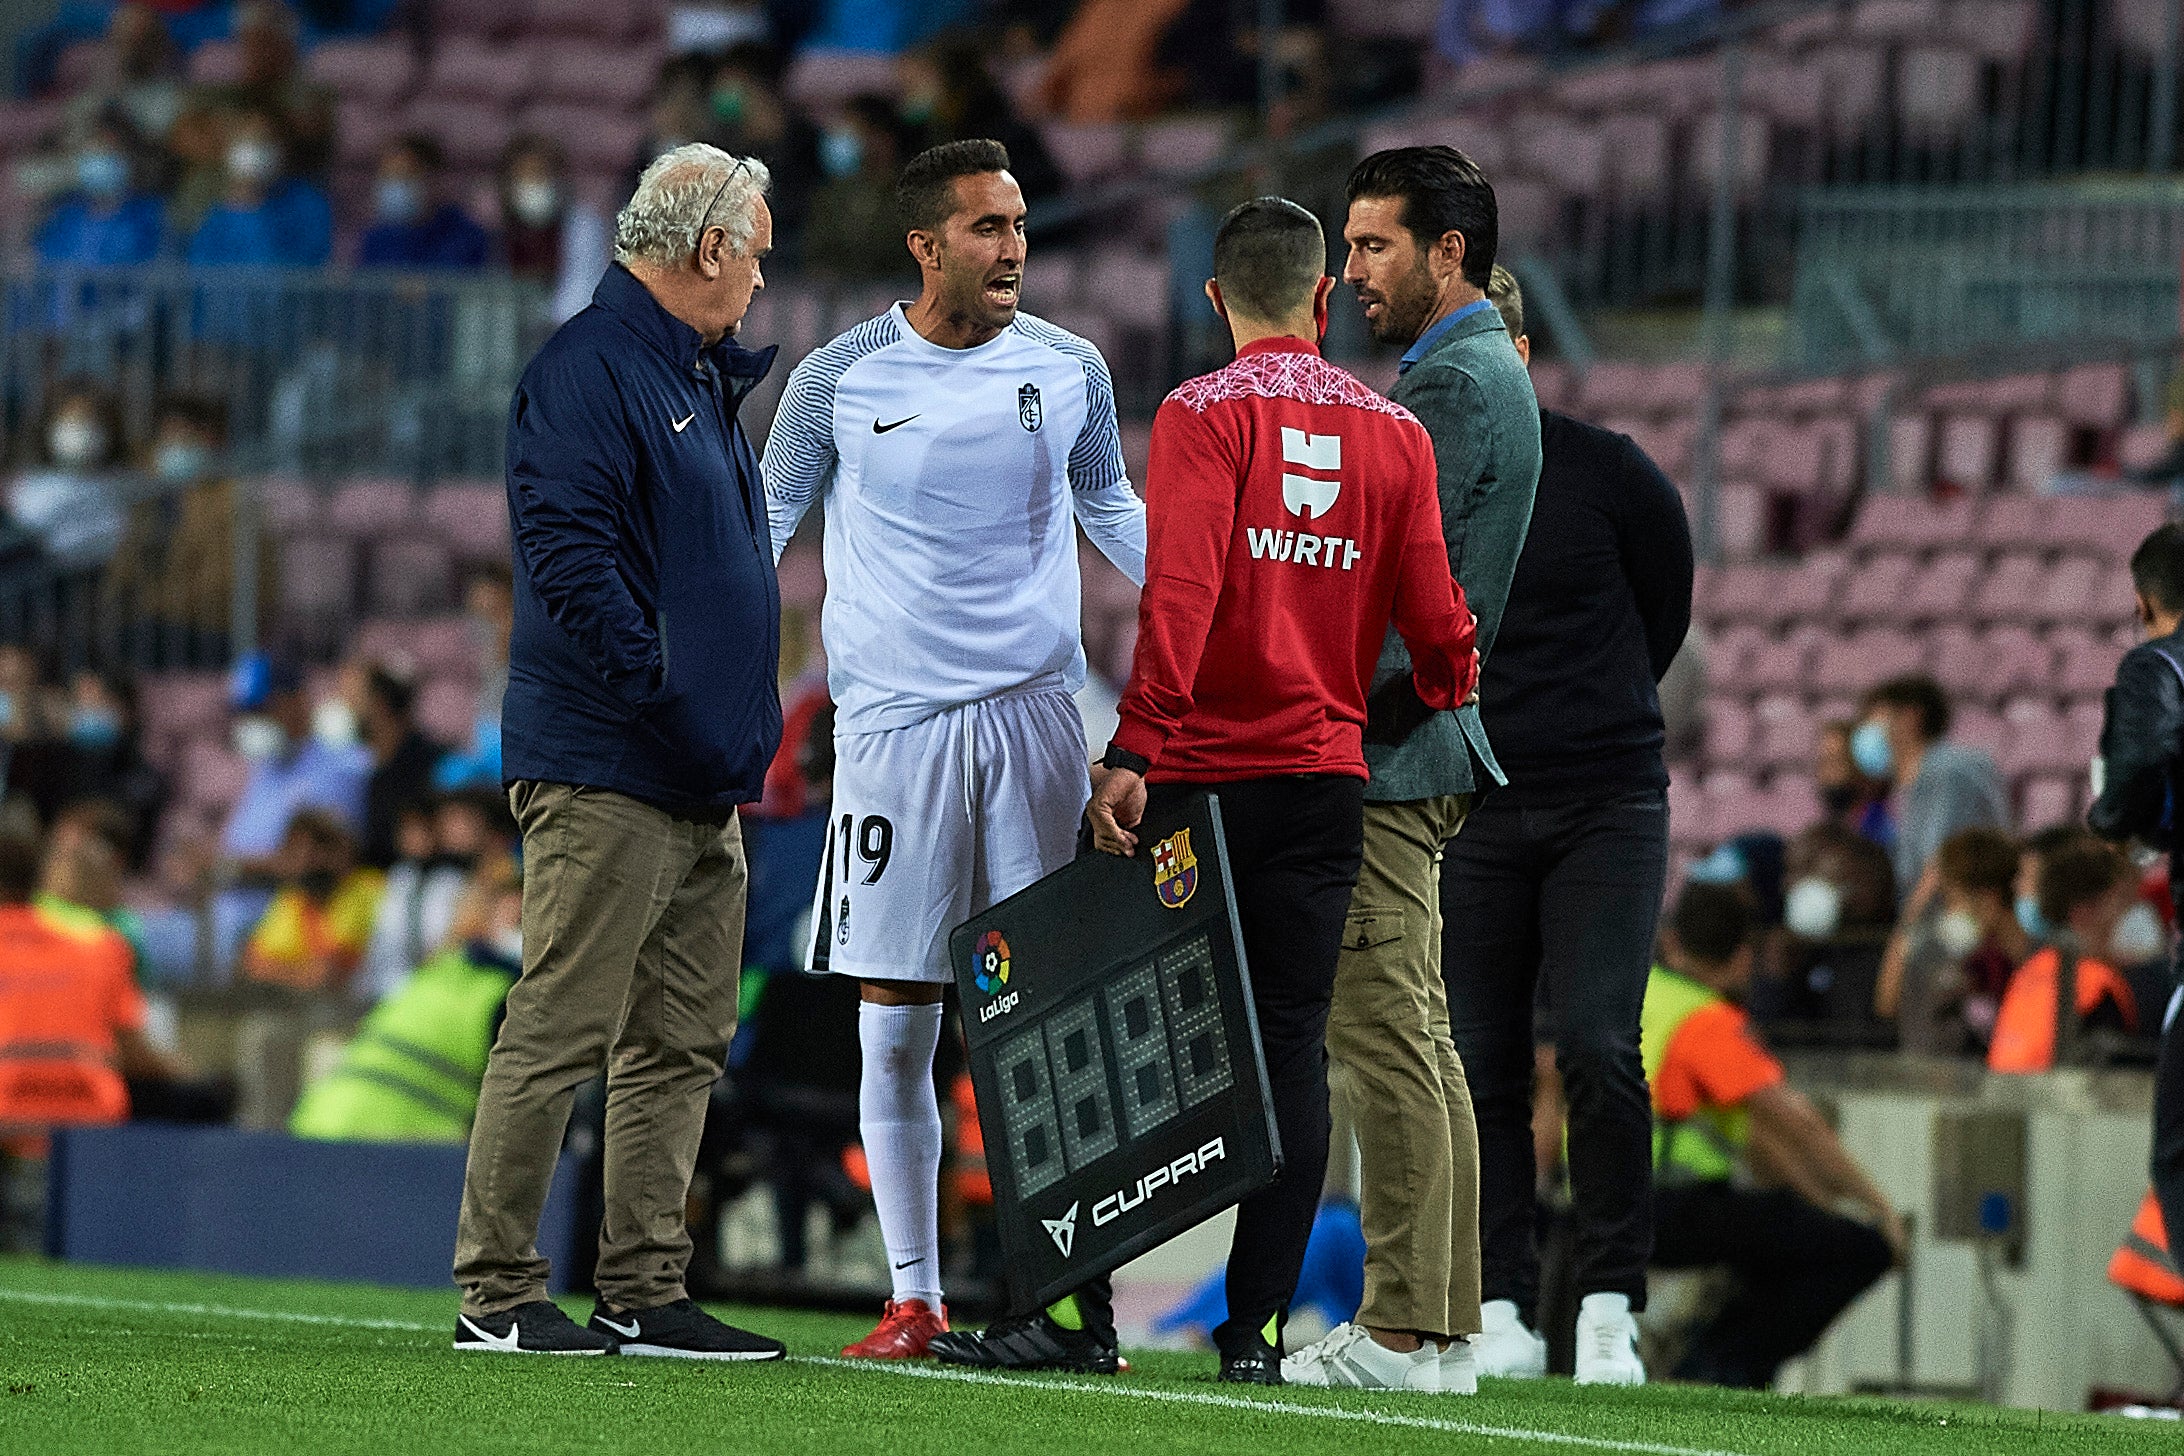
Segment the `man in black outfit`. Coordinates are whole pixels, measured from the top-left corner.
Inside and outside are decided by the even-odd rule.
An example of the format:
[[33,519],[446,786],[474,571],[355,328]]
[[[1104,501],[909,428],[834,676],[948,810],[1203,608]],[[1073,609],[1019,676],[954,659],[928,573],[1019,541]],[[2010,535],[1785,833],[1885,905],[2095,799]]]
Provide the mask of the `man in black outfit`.
[[[1485,798],[1447,849],[1442,886],[1447,982],[1455,1040],[1471,1085],[1480,1144],[1483,1333],[1473,1341],[1480,1375],[1543,1375],[1545,1346],[1533,1329],[1540,1263],[1534,1234],[1535,1156],[1531,1129],[1535,985],[1544,973],[1554,1014],[1556,1053],[1570,1108],[1569,1158],[1577,1224],[1578,1378],[1581,1382],[1642,1383],[1632,1315],[1642,1309],[1652,1236],[1652,1121],[1638,1030],[1666,874],[1668,834],[1664,732],[1656,688],[1689,630],[1694,552],[1677,489],[1628,437],[1542,410],[1543,465],[1532,522],[1480,692],[1484,721],[1510,782]],[[1521,295],[1509,274],[1497,268],[1488,292],[1528,361]]]
[[445,750],[418,730],[414,717],[414,686],[375,662],[364,669],[362,701],[357,706],[358,728],[375,765],[367,782],[363,858],[370,867],[388,869],[397,861],[396,829],[402,810],[424,803],[432,795],[432,773]]
[[[2180,767],[2184,767],[2184,527],[2170,522],[2154,530],[2130,559],[2137,618],[2145,641],[2123,657],[2109,693],[2095,781],[2099,791],[2088,815],[2091,829],[2116,842],[2139,839],[2170,854],[2172,897],[2184,911],[2184,878],[2176,870],[2179,827],[2174,806]],[[2151,1176],[2173,1259],[2184,1230],[2184,1039],[2181,989],[2173,992],[2164,1013],[2156,1086]]]

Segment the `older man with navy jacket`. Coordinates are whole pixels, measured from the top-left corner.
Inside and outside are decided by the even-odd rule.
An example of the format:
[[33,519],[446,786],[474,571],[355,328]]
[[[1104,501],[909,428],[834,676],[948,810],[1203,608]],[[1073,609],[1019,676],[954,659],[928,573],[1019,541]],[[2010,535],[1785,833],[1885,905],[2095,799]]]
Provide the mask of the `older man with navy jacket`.
[[[734,342],[772,238],[764,165],[694,143],[654,160],[616,223],[616,259],[587,308],[561,327],[527,368],[511,406],[507,474],[515,553],[515,614],[503,718],[503,767],[524,845],[523,966],[483,1078],[454,1253],[462,1300],[454,1348],[469,1351],[654,1355],[723,1360],[780,1359],[782,1344],[717,1322],[690,1302],[682,1280],[692,1251],[683,1216],[707,1103],[734,1026],[747,877],[735,806],[757,799],[782,732],[777,690],[779,604],[756,459],[736,412],[774,360]],[[548,1266],[534,1240],[577,1087],[608,1071],[598,1308],[580,1327],[546,1297]]]

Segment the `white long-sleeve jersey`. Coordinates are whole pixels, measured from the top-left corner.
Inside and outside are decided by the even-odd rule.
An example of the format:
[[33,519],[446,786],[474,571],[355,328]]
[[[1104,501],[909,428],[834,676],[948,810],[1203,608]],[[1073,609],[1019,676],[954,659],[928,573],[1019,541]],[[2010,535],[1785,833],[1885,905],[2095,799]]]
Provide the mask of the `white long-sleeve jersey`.
[[792,372],[761,462],[776,560],[814,500],[824,498],[826,595],[821,626],[840,732],[857,733],[904,727],[956,706],[1050,680],[1074,692],[1085,680],[1073,515],[1109,561],[1142,585],[1146,544],[1146,509],[1126,478],[1109,369],[1095,346],[1022,312],[995,338],[972,349],[946,349],[919,336],[898,305],[815,350]]

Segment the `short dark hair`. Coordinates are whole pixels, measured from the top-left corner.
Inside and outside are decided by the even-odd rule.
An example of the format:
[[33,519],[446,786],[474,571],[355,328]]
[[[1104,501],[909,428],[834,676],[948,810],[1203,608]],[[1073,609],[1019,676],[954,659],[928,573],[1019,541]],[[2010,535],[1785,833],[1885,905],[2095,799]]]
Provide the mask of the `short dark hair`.
[[1878,706],[1910,708],[1918,712],[1921,736],[1930,741],[1940,739],[1947,733],[1952,721],[1952,711],[1946,693],[1932,677],[1924,674],[1907,674],[1886,680],[1868,691],[1864,699],[1866,709]]
[[1465,240],[1463,275],[1467,282],[1483,290],[1489,285],[1498,247],[1498,207],[1493,189],[1477,165],[1457,148],[1442,145],[1389,148],[1366,157],[1353,168],[1347,180],[1346,199],[1354,203],[1359,197],[1398,198],[1404,202],[1402,221],[1422,249],[1431,248],[1448,231],[1460,232]]
[[170,420],[178,420],[221,440],[226,439],[227,413],[225,404],[208,394],[175,393],[162,396],[155,408],[154,428]]
[[1670,915],[1670,931],[1684,954],[1695,961],[1712,966],[1727,964],[1752,937],[1757,919],[1750,894],[1740,886],[1702,881],[1689,882],[1680,893]]
[[940,144],[919,154],[904,166],[896,187],[896,203],[902,222],[911,230],[938,232],[957,206],[953,185],[957,178],[1010,170],[1010,154],[1001,142],[984,138],[972,138]]
[[35,841],[21,833],[0,834],[0,904],[17,905],[27,903],[36,891],[40,880],[42,868],[40,851]]
[[1969,892],[1992,892],[2008,900],[2013,894],[2020,863],[2020,851],[2016,841],[2003,831],[1987,827],[1975,827],[1958,832],[1945,841],[1938,852],[1939,873],[1944,884]]
[[444,168],[446,154],[441,142],[433,134],[422,132],[411,132],[404,134],[397,139],[392,150],[407,153],[426,171],[437,172]]
[[1213,245],[1214,276],[1230,308],[1254,320],[1276,323],[1310,307],[1317,282],[1325,275],[1326,245],[1322,227],[1311,212],[1284,197],[1261,196],[1238,205],[1223,218]]
[[1507,332],[1513,341],[1525,335],[1525,317],[1523,296],[1520,283],[1512,271],[1497,263],[1492,270],[1487,290],[1488,297],[1502,318]]
[[2156,528],[2135,550],[2129,563],[2134,588],[2156,607],[2169,612],[2184,611],[2184,526],[2171,522]]
[[2131,862],[2112,846],[2098,841],[2074,844],[2043,857],[2036,879],[2035,891],[2040,914],[2050,928],[2058,931],[2066,928],[2070,915],[2081,907],[2095,903],[2124,883],[2132,874]]
[[365,690],[369,697],[374,700],[392,717],[404,723],[409,722],[414,714],[415,686],[411,681],[391,671],[382,664],[374,663],[366,671]]

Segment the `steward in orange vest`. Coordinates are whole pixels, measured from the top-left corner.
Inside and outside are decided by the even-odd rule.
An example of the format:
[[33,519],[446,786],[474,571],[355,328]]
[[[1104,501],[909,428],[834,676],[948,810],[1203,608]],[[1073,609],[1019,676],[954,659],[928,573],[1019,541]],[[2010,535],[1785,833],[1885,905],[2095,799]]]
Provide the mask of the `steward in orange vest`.
[[2128,859],[2106,845],[2088,844],[2054,851],[2041,862],[2036,891],[2041,915],[2056,934],[2056,943],[2030,957],[2012,977],[2000,1007],[1987,1059],[1991,1072],[2038,1073],[2072,1060],[2081,1030],[2137,1031],[2140,1015],[2130,987],[2112,967],[2079,951],[2106,945],[2115,924],[2132,902],[2137,882]]

